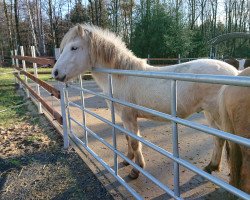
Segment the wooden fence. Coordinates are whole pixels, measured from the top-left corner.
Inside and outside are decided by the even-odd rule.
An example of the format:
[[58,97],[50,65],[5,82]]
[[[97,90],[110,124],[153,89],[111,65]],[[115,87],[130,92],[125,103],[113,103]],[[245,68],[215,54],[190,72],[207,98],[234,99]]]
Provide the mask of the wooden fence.
[[[24,56],[24,54],[23,47],[20,47],[20,49],[21,55],[17,55],[18,50],[15,50],[12,54],[12,63],[17,72],[13,73],[16,78],[18,84],[25,89],[27,96],[30,97],[37,102],[38,102],[38,109],[40,113],[43,113],[42,109],[46,109],[49,114],[62,126],[63,122],[62,114],[55,110],[45,98],[41,95],[40,91],[40,87],[47,91],[52,98],[55,98],[60,101],[61,97],[60,90],[56,88],[48,83],[40,79],[39,80],[37,65],[41,65],[52,66],[54,65],[55,61],[54,59],[42,58],[36,57],[34,47],[31,47],[32,56]],[[30,73],[31,72],[27,72],[26,63],[27,62],[32,63],[34,71]],[[31,80],[36,84],[35,91],[32,87],[29,82],[29,80]],[[22,67],[20,67],[20,62],[22,63]]]

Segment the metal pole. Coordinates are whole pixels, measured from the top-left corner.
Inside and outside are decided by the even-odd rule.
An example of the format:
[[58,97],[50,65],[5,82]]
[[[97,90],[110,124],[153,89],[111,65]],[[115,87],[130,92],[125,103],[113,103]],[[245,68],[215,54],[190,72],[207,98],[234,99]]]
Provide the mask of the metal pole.
[[[174,117],[176,117],[177,105],[177,87],[176,80],[171,80],[171,115]],[[177,158],[179,158],[178,140],[178,130],[177,123],[172,121],[172,134],[173,152],[173,156]],[[180,196],[179,185],[179,164],[176,162],[174,162],[174,192],[176,196]]]
[[69,105],[69,100],[67,87],[67,85],[65,89],[64,87],[65,101],[66,106],[67,110],[66,108],[67,113],[67,117],[69,130],[69,133],[72,134],[72,130],[71,121]]
[[61,112],[63,120],[63,133],[64,145],[64,149],[67,149],[69,146],[69,139],[68,135],[67,122],[66,110],[67,104],[65,104],[65,91],[64,86],[61,90],[61,97],[60,101],[61,105]]
[[[37,63],[33,63],[34,73],[34,75],[37,79],[38,77]],[[31,51],[32,57],[36,57],[35,48],[34,46],[31,46]],[[38,111],[41,115],[42,111],[42,106],[41,102],[38,102]],[[40,88],[39,84],[36,84],[36,91],[39,96],[40,96]]]
[[[19,68],[19,63],[17,57],[15,60],[15,66],[18,68]],[[14,50],[14,55],[17,56],[17,49]],[[19,83],[19,87],[22,88],[22,85],[20,81]],[[18,76],[20,79],[20,71],[18,70]]]
[[[25,73],[27,71],[26,67],[26,63],[25,60],[22,60],[23,71],[24,69]],[[22,56],[24,56],[24,50],[23,46],[20,46],[21,57]],[[29,98],[30,97],[29,92],[29,91],[27,88],[25,89],[27,97]],[[24,75],[26,85],[27,84],[28,86],[28,79],[26,75]]]
[[[113,90],[112,75],[110,74],[108,74],[109,88],[109,95],[112,99],[113,97]],[[113,144],[115,150],[117,150],[117,145],[116,132],[115,127],[112,127]],[[116,175],[118,175],[118,164],[117,153],[114,152],[114,170]],[[115,124],[115,118],[114,103],[115,102],[111,101],[111,111],[112,123]]]
[[[86,129],[86,117],[84,109],[85,111],[85,105],[84,92],[81,90],[80,92],[81,100],[82,113],[83,123],[85,138],[85,143],[87,147],[88,145],[88,133]],[[79,76],[80,85],[81,89],[83,89],[83,86],[82,75]]]

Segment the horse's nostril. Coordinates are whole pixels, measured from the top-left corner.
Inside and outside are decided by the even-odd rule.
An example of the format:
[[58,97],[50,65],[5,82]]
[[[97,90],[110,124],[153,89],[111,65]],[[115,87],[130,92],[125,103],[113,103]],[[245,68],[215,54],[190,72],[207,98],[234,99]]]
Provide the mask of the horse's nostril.
[[54,76],[57,77],[58,75],[58,70],[55,70],[54,72]]

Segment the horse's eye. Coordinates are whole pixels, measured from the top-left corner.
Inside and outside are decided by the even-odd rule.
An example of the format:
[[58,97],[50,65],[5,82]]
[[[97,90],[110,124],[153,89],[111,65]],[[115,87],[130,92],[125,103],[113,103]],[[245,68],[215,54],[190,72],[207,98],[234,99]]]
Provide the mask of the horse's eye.
[[73,47],[75,46],[71,47],[71,50],[74,51],[78,49],[78,47]]

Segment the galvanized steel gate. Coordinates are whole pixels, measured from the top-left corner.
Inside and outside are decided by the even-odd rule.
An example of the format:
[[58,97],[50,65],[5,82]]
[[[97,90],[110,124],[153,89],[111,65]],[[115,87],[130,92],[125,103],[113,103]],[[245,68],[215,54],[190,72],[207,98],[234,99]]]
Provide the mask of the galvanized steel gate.
[[[183,159],[179,158],[178,143],[178,130],[177,123],[203,132],[229,140],[250,148],[250,139],[248,139],[231,134],[190,121],[176,117],[176,103],[177,99],[176,92],[178,81],[200,82],[204,83],[221,84],[250,87],[250,77],[234,77],[230,76],[186,74],[162,72],[123,70],[103,69],[95,68],[94,72],[104,73],[108,74],[109,79],[109,95],[94,92],[83,88],[83,83],[80,75],[80,87],[72,85],[68,85],[62,89],[62,114],[64,122],[64,140],[65,144],[68,144],[68,133],[75,142],[83,147],[107,170],[116,178],[118,182],[122,185],[137,199],[144,199],[120,177],[118,171],[118,164],[117,160],[118,156],[125,160],[158,186],[168,194],[175,199],[181,199],[179,181],[179,165],[180,165],[196,173],[239,197],[245,199],[250,199],[250,195],[230,185],[222,180],[207,173]],[[148,78],[171,79],[171,115],[117,99],[113,98],[112,81],[112,74],[120,75],[144,77]],[[172,121],[172,131],[173,153],[171,153],[144,139],[123,128],[115,123],[114,103],[116,103],[149,113],[162,118]],[[149,147],[174,161],[174,191],[173,191],[145,170],[140,167],[130,160],[121,152],[117,150],[116,139],[116,130],[121,131],[127,135],[141,142]],[[112,120],[110,121],[85,108],[84,93],[92,94],[110,101],[111,103],[111,112]],[[93,116],[112,127],[113,145],[110,144],[86,126],[86,113]],[[114,168],[112,168],[88,146],[88,139],[89,135],[95,138],[112,150],[114,154]],[[81,97],[81,103],[80,105],[70,101],[68,97],[68,89],[71,88],[80,91]],[[69,107],[72,106],[82,110],[83,118],[83,122],[79,122],[71,116]],[[84,138],[83,142],[75,133],[71,124],[72,121],[83,128]]]

